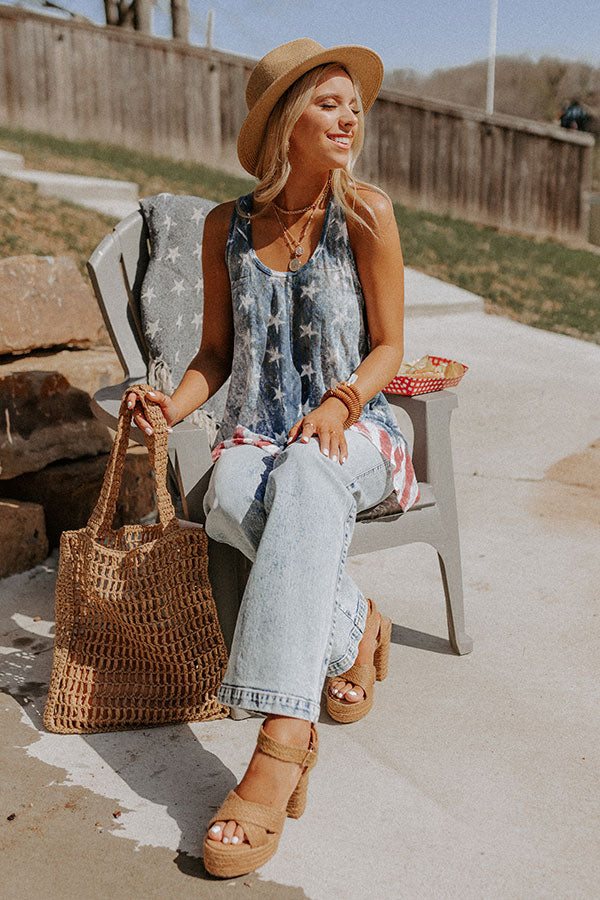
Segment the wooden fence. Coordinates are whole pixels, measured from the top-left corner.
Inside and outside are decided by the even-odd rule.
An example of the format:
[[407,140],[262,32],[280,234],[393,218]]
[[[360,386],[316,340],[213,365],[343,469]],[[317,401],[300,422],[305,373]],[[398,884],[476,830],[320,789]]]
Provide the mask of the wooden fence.
[[[92,139],[240,172],[235,149],[237,134],[246,113],[243,89],[255,60],[112,28],[60,20],[0,5],[0,124],[76,139]],[[489,116],[472,109],[383,91],[369,114],[359,174],[385,188],[395,200],[430,211],[443,212],[514,231],[586,238],[588,233],[593,137],[552,126],[500,115]]]

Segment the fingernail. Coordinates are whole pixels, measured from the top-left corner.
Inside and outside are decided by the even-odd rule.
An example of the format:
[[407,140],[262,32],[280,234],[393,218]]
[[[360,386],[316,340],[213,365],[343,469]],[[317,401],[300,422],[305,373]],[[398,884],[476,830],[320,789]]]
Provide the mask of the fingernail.
[[152,428],[149,427],[145,429],[145,433],[149,435],[153,434],[152,433]]
[[155,392],[151,391],[148,391],[148,396],[156,396]]
[[337,455],[335,455],[332,457],[332,461],[334,462],[337,462],[338,458]]
[[229,838],[227,837],[223,837],[222,842],[223,843],[225,844],[229,843]]
[[342,457],[340,460],[341,464],[344,464],[346,460],[346,457]]
[[235,836],[231,839],[232,844],[238,844],[240,841],[239,837]]
[[221,831],[221,826],[215,825],[213,825],[210,830],[212,834],[213,833],[216,833]]
[[303,441],[301,442],[307,442],[309,441],[309,437],[307,436],[302,436],[301,440]]
[[168,433],[172,433],[173,432],[173,428],[171,427],[167,427],[167,431]]
[[329,450],[326,448],[322,450],[323,455],[325,456],[329,456]]
[[133,408],[134,404],[134,402],[133,401],[129,401],[127,404],[127,405],[129,409]]
[[353,696],[353,697],[357,696],[357,695],[356,691],[351,690],[349,691],[348,692],[348,696]]

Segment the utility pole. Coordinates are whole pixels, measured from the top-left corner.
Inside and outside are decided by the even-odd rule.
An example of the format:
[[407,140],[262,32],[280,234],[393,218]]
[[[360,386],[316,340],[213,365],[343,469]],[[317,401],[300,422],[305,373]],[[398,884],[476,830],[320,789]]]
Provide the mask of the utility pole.
[[490,116],[494,111],[495,73],[496,51],[497,26],[498,6],[498,0],[490,0],[491,4],[490,17],[489,51],[488,58],[487,90],[486,105],[486,113]]
[[213,42],[214,22],[214,9],[210,9],[207,14],[206,33],[206,47],[211,50]]

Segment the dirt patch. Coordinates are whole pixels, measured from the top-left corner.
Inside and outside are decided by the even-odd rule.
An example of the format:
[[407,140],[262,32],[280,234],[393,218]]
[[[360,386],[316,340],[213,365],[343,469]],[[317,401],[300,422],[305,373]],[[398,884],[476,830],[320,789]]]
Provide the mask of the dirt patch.
[[585,488],[594,492],[600,494],[600,438],[593,442],[581,453],[573,454],[553,464],[545,473],[545,480]]
[[597,528],[600,524],[600,439],[596,439],[583,452],[570,455],[556,462],[545,472],[544,479],[538,486],[535,495],[532,512],[538,519],[545,520],[549,527],[560,527],[561,522],[579,523],[587,529],[591,525]]

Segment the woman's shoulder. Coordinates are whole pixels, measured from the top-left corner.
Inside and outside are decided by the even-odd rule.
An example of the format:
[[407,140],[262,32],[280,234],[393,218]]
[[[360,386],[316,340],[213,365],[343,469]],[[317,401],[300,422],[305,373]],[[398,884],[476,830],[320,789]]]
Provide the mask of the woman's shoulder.
[[371,208],[375,214],[388,214],[393,211],[393,207],[392,202],[387,194],[380,188],[374,185],[358,182],[356,186],[356,191],[359,198],[362,203]]
[[211,209],[206,218],[205,223],[205,227],[207,226],[211,229],[219,229],[225,225],[229,226],[237,201],[233,200],[219,204]]
[[395,219],[392,201],[386,193],[376,186],[358,182],[356,185],[355,192],[351,191],[347,194],[348,205],[356,210],[361,219],[347,217],[348,232],[351,240],[362,240],[385,235],[390,226],[395,225]]

